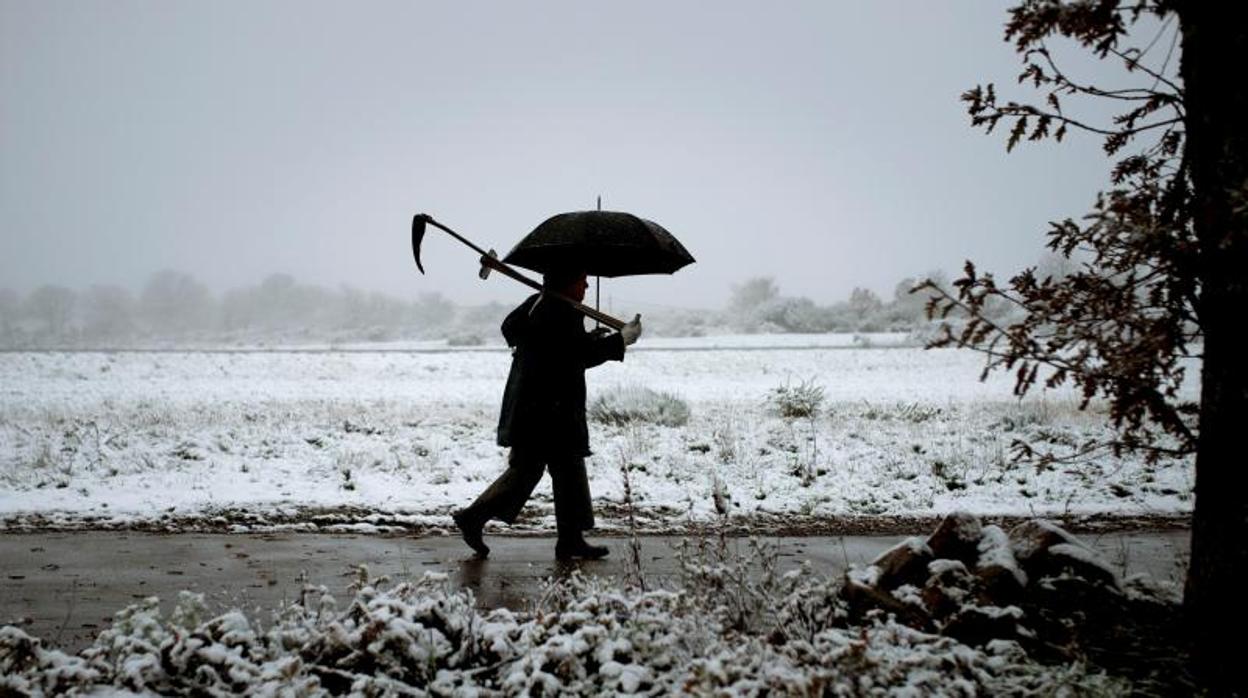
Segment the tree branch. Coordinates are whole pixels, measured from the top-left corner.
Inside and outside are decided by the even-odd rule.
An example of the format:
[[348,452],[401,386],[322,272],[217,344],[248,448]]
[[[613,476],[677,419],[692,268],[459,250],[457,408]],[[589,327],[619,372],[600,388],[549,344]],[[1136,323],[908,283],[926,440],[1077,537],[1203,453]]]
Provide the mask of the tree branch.
[[[1027,105],[1010,102],[1003,106],[993,106],[992,109],[999,115],[1012,117],[1031,116],[1046,118],[1096,134],[1110,136],[1130,137],[1140,133],[1162,127],[1172,126],[1183,123],[1183,119],[1178,117],[1126,129],[1110,130],[1090,125],[1066,116],[1059,112],[1050,112],[1042,110],[1032,105]],[[973,117],[981,121],[990,118],[982,116]]]
[[1103,90],[1092,85],[1078,83],[1070,79],[1065,71],[1059,68],[1046,47],[1042,46],[1032,51],[1041,55],[1052,71],[1054,81],[1062,88],[1072,91],[1092,96],[1131,101],[1145,101],[1159,97],[1164,99],[1168,105],[1177,109],[1180,107],[1180,99],[1177,94],[1158,91],[1154,89],[1142,88],[1130,88],[1119,90]]
[[1181,98],[1184,94],[1183,88],[1163,76],[1159,73],[1148,68],[1137,60],[1114,48],[1109,48],[1108,51],[1126,62],[1129,70],[1137,69],[1169,87]]

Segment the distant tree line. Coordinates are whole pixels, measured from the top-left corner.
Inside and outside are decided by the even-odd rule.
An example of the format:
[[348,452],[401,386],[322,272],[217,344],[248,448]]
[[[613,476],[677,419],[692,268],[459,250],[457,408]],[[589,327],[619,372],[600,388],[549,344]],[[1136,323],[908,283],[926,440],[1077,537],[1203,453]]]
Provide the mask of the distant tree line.
[[232,289],[218,296],[188,273],[163,270],[151,276],[138,294],[117,285],[95,285],[80,291],[57,285],[43,285],[23,297],[10,289],[0,289],[0,346],[7,348],[114,347],[211,344],[253,344],[373,341],[440,336],[449,329],[457,313],[455,306],[439,294],[422,294],[412,301],[345,286],[335,289],[299,283],[288,274],[273,274],[257,285]]
[[[168,270],[153,274],[138,293],[117,285],[95,285],[79,290],[57,285],[43,285],[24,295],[0,288],[0,348],[114,348],[211,345],[238,346],[359,343],[404,340],[445,340],[452,345],[475,345],[497,340],[497,327],[510,307],[500,303],[460,307],[438,293],[424,293],[411,300],[345,286],[334,289],[298,282],[288,274],[272,274],[256,285],[232,289],[218,295],[188,273]],[[807,298],[783,295],[773,279],[759,276],[734,287],[728,307],[714,311],[668,309],[646,312],[647,328],[653,335],[678,336],[735,333],[916,332],[930,325],[924,315],[925,295],[909,293],[918,280],[909,278],[899,281],[889,299],[863,288],[854,289],[847,300],[822,306]]]
[[782,295],[773,279],[766,277],[751,278],[734,288],[726,313],[729,325],[736,330],[747,333],[889,332],[911,331],[924,324],[925,298],[909,293],[918,283],[918,279],[906,278],[896,284],[891,297],[884,299],[868,288],[854,288],[846,300],[828,305],[819,305],[808,298]]

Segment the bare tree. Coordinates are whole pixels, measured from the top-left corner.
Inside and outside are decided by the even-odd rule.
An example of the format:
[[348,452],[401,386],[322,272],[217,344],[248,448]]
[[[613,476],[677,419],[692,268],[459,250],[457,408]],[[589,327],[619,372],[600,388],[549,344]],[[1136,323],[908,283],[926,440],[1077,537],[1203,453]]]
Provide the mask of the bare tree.
[[856,329],[869,332],[884,329],[879,323],[879,316],[884,306],[882,299],[874,292],[869,289],[858,287],[854,287],[851,292],[848,302],[848,309]]
[[135,329],[134,315],[135,309],[135,301],[133,295],[125,288],[113,285],[93,285],[83,295],[83,334],[85,339],[94,342],[115,342],[130,339]]
[[0,288],[0,344],[11,346],[17,343],[18,324],[21,308],[21,299],[17,292],[9,288]]
[[78,297],[73,290],[59,285],[43,285],[31,292],[24,304],[27,315],[41,324],[46,340],[53,343],[62,342],[69,338],[72,316]]
[[[1248,406],[1248,364],[1242,358],[1238,336],[1248,292],[1248,83],[1224,77],[1227,66],[1241,65],[1248,54],[1248,27],[1233,4],[1191,0],[1095,1],[1024,0],[1011,10],[1005,33],[1024,61],[1020,81],[1044,93],[1041,105],[999,100],[992,84],[974,88],[964,95],[973,124],[990,131],[1002,120],[1011,124],[1006,148],[1027,140],[1061,139],[1072,128],[1101,136],[1106,153],[1118,157],[1110,182],[1082,223],[1068,219],[1051,225],[1048,247],[1068,258],[1081,253],[1091,260],[1063,278],[1040,277],[1030,268],[1001,285],[969,263],[951,291],[933,283],[925,287],[939,293],[928,309],[933,314],[966,313],[970,321],[934,344],[973,347],[988,355],[985,373],[999,368],[1015,371],[1017,394],[1026,393],[1043,374],[1046,387],[1071,382],[1082,390],[1085,406],[1095,397],[1107,398],[1118,437],[1104,447],[1142,452],[1148,457],[1196,454],[1196,495],[1185,606],[1192,623],[1201,673],[1217,693],[1239,690],[1239,646],[1227,641],[1248,613],[1244,574],[1248,564],[1248,497],[1238,438]],[[1063,69],[1046,43],[1055,36],[1072,39],[1100,59],[1121,62],[1135,82],[1118,86],[1090,85]],[[1088,99],[1122,108],[1109,124],[1079,118],[1066,109],[1067,97]],[[1190,358],[1201,361],[1200,402],[1185,400],[1180,391]],[[984,311],[989,302],[1007,303],[1019,309],[1020,318],[1003,324]],[[1155,29],[1136,37],[1141,18],[1148,18]],[[1024,443],[1020,455],[1035,455]]]
[[913,291],[925,281],[929,281],[938,285],[947,285],[947,278],[945,274],[937,269],[928,273],[926,278],[922,280],[911,277],[904,278],[894,286],[893,296],[888,305],[888,311],[887,318],[891,324],[900,327],[912,328],[922,323],[925,318],[925,309],[927,297]]
[[773,278],[767,277],[753,277],[740,284],[733,287],[730,303],[730,308],[735,311],[743,313],[748,312],[773,300],[779,296],[779,290]]
[[139,300],[141,313],[149,328],[160,335],[176,336],[211,327],[214,322],[214,300],[207,288],[187,273],[171,270],[164,270],[154,274],[145,285]]
[[455,305],[439,293],[421,293],[414,303],[409,304],[408,317],[407,322],[414,328],[417,333],[426,335],[435,330],[444,330],[452,321],[456,313]]

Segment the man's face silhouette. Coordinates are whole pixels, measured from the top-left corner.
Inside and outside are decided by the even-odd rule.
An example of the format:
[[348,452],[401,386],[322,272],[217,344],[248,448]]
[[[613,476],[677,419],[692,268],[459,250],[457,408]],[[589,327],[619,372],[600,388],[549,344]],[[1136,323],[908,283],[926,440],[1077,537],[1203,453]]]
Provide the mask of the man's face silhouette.
[[578,302],[583,302],[588,287],[587,274],[581,273],[571,280],[565,288],[561,289],[561,293]]

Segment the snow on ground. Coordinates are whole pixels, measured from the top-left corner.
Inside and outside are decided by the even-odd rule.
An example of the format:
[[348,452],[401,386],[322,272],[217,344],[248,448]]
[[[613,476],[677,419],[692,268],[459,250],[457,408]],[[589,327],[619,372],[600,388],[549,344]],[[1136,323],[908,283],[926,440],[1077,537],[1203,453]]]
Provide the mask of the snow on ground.
[[[204,517],[228,524],[244,512],[249,525],[305,520],[318,511],[337,522],[446,526],[449,512],[470,502],[505,465],[505,452],[494,444],[494,423],[510,357],[504,350],[322,352],[0,353],[0,525],[130,525]],[[898,347],[888,336],[855,343],[852,335],[644,340],[624,360],[589,372],[590,396],[635,385],[675,394],[687,402],[692,416],[683,427],[590,424],[595,455],[588,462],[601,527],[619,526],[626,466],[640,517],[648,526],[669,527],[715,517],[714,490],[737,519],[788,517],[811,520],[852,515],[939,515],[959,508],[986,515],[1171,514],[1191,511],[1193,478],[1190,459],[1147,465],[1140,458],[1100,456],[1087,464],[1041,468],[1011,464],[1008,447],[1016,437],[1064,450],[1110,433],[1102,406],[1082,413],[1072,391],[1047,392],[1016,401],[1007,374],[978,382],[983,359],[972,352]],[[812,419],[784,419],[767,399],[777,388],[804,384],[823,388],[823,410]],[[526,512],[527,529],[553,527],[548,479]]]

